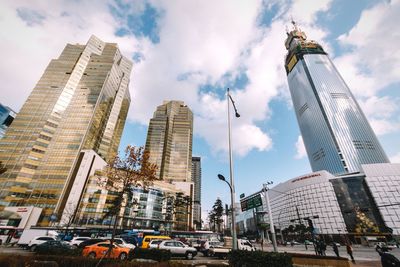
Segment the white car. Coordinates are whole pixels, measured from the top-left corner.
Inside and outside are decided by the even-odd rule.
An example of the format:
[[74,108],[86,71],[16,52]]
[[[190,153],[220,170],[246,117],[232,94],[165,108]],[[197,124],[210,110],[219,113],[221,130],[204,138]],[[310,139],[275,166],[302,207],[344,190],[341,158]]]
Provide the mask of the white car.
[[43,244],[44,243],[48,241],[53,241],[57,240],[53,237],[47,236],[40,236],[33,238],[28,244],[28,249],[32,251],[35,251],[37,245]]
[[89,237],[74,237],[73,239],[69,241],[69,244],[72,246],[78,247],[80,243],[89,239],[92,239]]
[[183,256],[187,258],[188,260],[192,260],[196,255],[198,250],[194,249],[196,248],[190,247],[179,241],[173,240],[164,240],[159,244],[158,248],[161,249],[168,250],[171,252],[172,256]]
[[158,239],[154,239],[150,241],[149,244],[149,249],[156,249],[160,246],[158,245],[164,240]]

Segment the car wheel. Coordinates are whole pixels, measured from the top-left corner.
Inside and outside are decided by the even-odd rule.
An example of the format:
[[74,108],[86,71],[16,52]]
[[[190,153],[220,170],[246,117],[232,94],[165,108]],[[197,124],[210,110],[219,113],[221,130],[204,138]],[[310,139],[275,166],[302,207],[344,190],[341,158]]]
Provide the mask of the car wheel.
[[36,250],[36,245],[32,245],[30,248],[30,250],[31,252],[35,252]]
[[88,255],[89,258],[94,258],[92,259],[96,258],[96,253],[94,252],[90,252]]
[[124,252],[123,252],[119,255],[119,259],[123,261],[127,259],[127,254]]
[[188,252],[186,253],[186,257],[188,260],[192,260],[194,256],[193,257],[193,252]]

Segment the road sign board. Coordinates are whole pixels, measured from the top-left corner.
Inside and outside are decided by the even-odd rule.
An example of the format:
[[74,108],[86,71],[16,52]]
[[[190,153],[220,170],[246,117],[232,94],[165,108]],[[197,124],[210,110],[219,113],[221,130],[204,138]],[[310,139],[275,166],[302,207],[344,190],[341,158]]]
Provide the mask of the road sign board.
[[244,211],[252,209],[263,205],[262,204],[261,196],[260,194],[256,194],[256,195],[249,197],[250,198],[241,199],[241,210]]

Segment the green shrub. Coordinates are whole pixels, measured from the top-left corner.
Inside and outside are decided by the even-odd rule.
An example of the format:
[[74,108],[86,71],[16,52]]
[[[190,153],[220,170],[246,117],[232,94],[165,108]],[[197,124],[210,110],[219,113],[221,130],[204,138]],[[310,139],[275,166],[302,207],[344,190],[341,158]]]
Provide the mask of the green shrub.
[[291,256],[285,253],[266,252],[258,251],[252,251],[236,250],[230,252],[228,256],[230,266],[239,267],[259,267],[263,266],[274,267],[292,267],[292,260]]
[[129,260],[136,259],[149,259],[154,260],[159,262],[171,260],[171,255],[170,251],[157,249],[144,249],[136,247],[136,248],[130,251],[128,257]]

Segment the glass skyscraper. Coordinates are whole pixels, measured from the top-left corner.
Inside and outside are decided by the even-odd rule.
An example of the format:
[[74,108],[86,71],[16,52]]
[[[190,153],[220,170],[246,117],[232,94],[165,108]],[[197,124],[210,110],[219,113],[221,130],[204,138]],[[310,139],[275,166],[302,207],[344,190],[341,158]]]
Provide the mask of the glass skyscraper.
[[39,225],[47,225],[52,221],[59,220],[77,173],[78,168],[82,159],[80,151],[84,149],[92,149],[106,161],[112,159],[116,155],[126,118],[130,102],[129,85],[132,63],[120,53],[116,43],[105,43],[93,35],[85,45],[75,44],[67,44],[59,58],[51,60],[45,71],[8,130],[4,138],[0,140],[0,159],[8,170],[0,178],[0,206],[35,206],[44,208]]
[[298,122],[310,163],[313,171],[326,170],[335,175],[357,172],[361,171],[361,164],[388,163],[389,161],[366,118],[348,87],[323,48],[317,42],[309,40],[293,21],[294,28],[288,35],[285,44],[288,51],[285,61],[285,66],[292,99]]
[[7,129],[10,126],[14,119],[16,115],[16,114],[13,110],[8,107],[1,104],[0,105],[0,139],[4,136]]
[[193,115],[190,109],[181,101],[165,101],[162,105],[158,106],[149,125],[145,149],[150,152],[150,161],[158,165],[157,176],[161,179],[166,181],[185,182],[191,182],[192,150],[193,122]]
[[192,157],[192,182],[194,183],[194,187],[193,210],[193,219],[197,228],[201,228],[201,158],[199,157]]

